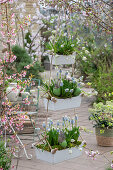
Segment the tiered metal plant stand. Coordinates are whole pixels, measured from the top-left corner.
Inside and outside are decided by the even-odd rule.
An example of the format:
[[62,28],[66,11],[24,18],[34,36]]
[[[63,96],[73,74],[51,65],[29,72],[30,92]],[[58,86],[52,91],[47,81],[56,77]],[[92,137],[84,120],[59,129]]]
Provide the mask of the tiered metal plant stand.
[[[72,155],[70,154],[69,153],[69,148],[61,151],[58,151],[54,154],[51,153],[46,151],[42,152],[42,150],[35,147],[35,148],[37,159],[43,160],[53,164],[56,163],[66,160],[80,156],[83,153],[78,149],[80,148],[74,147],[76,148],[71,148],[73,153]],[[49,100],[49,99],[44,98],[44,103],[45,107],[47,110],[46,114],[47,113],[50,111],[49,110],[55,111],[58,110],[63,110],[73,108],[74,110],[74,115],[75,113],[75,109],[76,107],[80,107],[81,101],[81,96],[76,96],[78,97],[74,97],[70,99],[69,98],[67,99],[56,99],[59,101],[55,103],[54,102]],[[51,80],[52,68],[52,61],[53,57],[51,57],[51,64],[50,71],[50,75],[49,84]],[[46,115],[46,127],[47,125],[47,114]],[[75,122],[75,126],[77,126],[77,119]],[[70,108],[70,106],[72,102],[72,106]],[[57,65],[59,65],[58,63]]]

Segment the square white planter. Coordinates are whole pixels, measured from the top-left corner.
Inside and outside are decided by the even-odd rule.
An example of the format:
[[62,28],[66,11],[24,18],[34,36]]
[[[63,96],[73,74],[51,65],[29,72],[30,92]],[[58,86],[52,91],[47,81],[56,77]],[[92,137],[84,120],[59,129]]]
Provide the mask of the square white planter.
[[52,57],[53,56],[49,55],[49,59],[51,64],[51,56],[52,58],[52,65],[61,65],[70,64],[74,64],[75,62],[75,55],[77,54],[73,53],[72,55],[56,55]]
[[[54,111],[68,109],[79,107],[80,107],[81,101],[81,95],[78,95],[80,96],[65,99],[55,99],[57,100],[55,104],[53,101],[49,100],[48,109],[49,110],[53,110]],[[47,108],[48,99],[45,98],[43,99],[45,108],[46,110]]]
[[53,164],[61,162],[67,160],[78,157],[82,155],[82,150],[80,150],[80,147],[75,147],[62,150],[55,151],[57,152],[54,154],[50,153],[52,152],[42,151],[42,149],[37,149],[35,146],[35,151],[37,159],[45,161],[50,163]]

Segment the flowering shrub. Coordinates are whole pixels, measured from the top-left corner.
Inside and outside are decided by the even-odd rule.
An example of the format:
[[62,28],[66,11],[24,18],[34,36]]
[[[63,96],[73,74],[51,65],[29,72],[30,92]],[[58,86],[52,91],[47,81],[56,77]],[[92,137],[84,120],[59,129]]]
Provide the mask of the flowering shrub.
[[106,101],[106,104],[105,105],[102,103],[101,102],[97,104],[95,103],[94,102],[93,109],[89,109],[89,111],[91,114],[89,118],[91,120],[95,122],[94,127],[99,127],[104,128],[104,127],[108,128],[112,128],[113,126],[113,101]]
[[95,73],[91,79],[92,81],[92,86],[91,84],[92,88],[93,88],[98,92],[97,99],[96,98],[97,102],[104,102],[108,100],[113,100],[113,73],[112,69],[113,65],[112,66],[107,72],[105,69],[102,70],[101,66]]
[[51,42],[51,40],[48,44],[47,42],[46,49],[47,50],[52,50],[55,54],[64,55],[70,55],[71,54],[75,51],[76,41],[71,38],[67,38],[66,36],[61,36],[57,38],[56,37],[55,43]]
[[53,97],[60,98],[69,98],[77,96],[81,93],[81,90],[77,87],[77,83],[73,77],[68,77],[68,73],[67,71],[64,77],[63,75],[62,77],[61,72],[59,76],[57,72],[57,79],[56,77],[53,81],[52,79],[50,85],[47,81],[47,83],[43,83],[43,87],[44,91],[48,93],[49,94],[49,98]]
[[6,150],[5,145],[4,147],[4,142],[2,141],[0,141],[0,169],[3,170],[9,170],[11,166],[11,160],[12,154],[11,156],[10,150]]
[[72,119],[69,117],[65,116],[64,118],[63,116],[62,122],[58,121],[57,120],[56,128],[55,125],[51,119],[50,118],[48,122],[47,123],[47,127],[44,121],[43,123],[43,127],[45,130],[45,131],[42,136],[45,137],[46,137],[46,142],[45,144],[41,144],[37,145],[37,148],[39,148],[50,151],[51,147],[53,149],[57,148],[59,150],[76,146],[79,146],[81,143],[81,141],[78,141],[78,138],[80,134],[79,129],[79,127],[77,127],[77,116],[74,116],[76,117]]

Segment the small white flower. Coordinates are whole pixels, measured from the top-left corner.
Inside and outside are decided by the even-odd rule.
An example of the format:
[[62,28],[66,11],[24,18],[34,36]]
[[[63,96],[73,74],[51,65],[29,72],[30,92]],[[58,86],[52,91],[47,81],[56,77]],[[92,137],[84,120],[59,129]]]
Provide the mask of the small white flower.
[[81,151],[84,149],[80,148],[78,149]]
[[83,60],[84,61],[88,60],[87,59],[84,55]]
[[89,54],[89,51],[87,50],[84,51],[86,52],[84,53]]
[[50,23],[54,23],[54,22],[53,18],[50,22]]
[[72,150],[69,150],[69,154],[72,154]]
[[66,90],[65,88],[65,92],[68,92],[69,91],[68,87]]
[[104,47],[107,47],[107,44],[105,44]]
[[55,34],[56,32],[56,30],[53,30],[52,33]]
[[62,44],[61,47],[64,47],[64,44]]
[[72,144],[74,142],[76,141],[73,139],[71,139]]
[[70,89],[70,91],[72,94],[74,90],[72,89]]
[[85,50],[85,47],[82,47],[82,50]]
[[66,34],[68,33],[64,33],[64,36],[68,35]]
[[74,44],[71,44],[71,47],[74,47]]

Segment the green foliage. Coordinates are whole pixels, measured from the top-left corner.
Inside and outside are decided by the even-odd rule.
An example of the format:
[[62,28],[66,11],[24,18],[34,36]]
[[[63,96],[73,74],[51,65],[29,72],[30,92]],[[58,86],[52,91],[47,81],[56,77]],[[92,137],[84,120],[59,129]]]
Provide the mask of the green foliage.
[[14,63],[12,64],[15,65],[16,71],[19,73],[21,73],[22,70],[26,70],[25,69],[24,67],[32,63],[32,59],[31,58],[28,54],[25,49],[17,45],[16,45],[12,47],[12,51],[15,56],[17,57]]
[[56,41],[54,42],[56,43],[54,43],[50,41],[50,42],[46,44],[46,50],[53,50],[55,54],[64,55],[68,55],[72,54],[75,50],[76,42],[74,39],[73,41],[71,37],[70,39],[68,38],[63,36],[59,36],[61,37],[58,37]]
[[74,93],[74,96],[78,96],[81,92],[82,91],[78,88],[77,87]]
[[28,69],[30,70],[27,70],[26,78],[27,77],[28,78],[32,73],[33,77],[34,78],[42,80],[41,79],[41,75],[40,77],[39,73],[44,71],[44,70],[40,63],[37,61],[38,62],[34,62],[36,63]]
[[67,146],[67,141],[65,140],[61,143],[59,144],[63,147],[61,148],[66,148]]
[[12,155],[11,155],[10,151],[6,150],[5,145],[4,147],[4,142],[2,141],[0,141],[0,168],[3,168],[3,170],[9,170],[11,166],[11,159]]
[[56,129],[52,128],[54,129],[52,129],[45,134],[48,136],[47,139],[48,141],[51,146],[58,145],[58,136],[59,134]]
[[30,36],[31,38],[31,33],[28,31],[25,36],[25,39],[28,41],[24,44],[26,47],[27,43],[30,44],[32,42]]
[[109,69],[109,71],[104,70],[106,69],[102,70],[102,68],[99,68],[92,77],[91,79],[92,83],[92,87],[98,92],[97,98],[97,102],[101,102],[100,101],[104,102],[108,100],[113,100],[113,93],[112,95],[113,89],[113,68]]
[[76,143],[78,140],[78,138],[80,134],[79,131],[79,127],[73,127],[72,130],[68,130],[67,128],[65,129],[66,133],[65,134],[67,144],[68,146],[71,142],[71,139],[74,139]]
[[84,39],[82,43],[79,43],[77,49],[76,47],[76,51],[78,55],[76,57],[76,68],[78,68],[83,76],[85,77],[90,76],[88,77],[93,77],[100,67],[103,71],[104,68],[107,72],[111,67],[113,62],[113,51],[110,45],[101,46],[97,45],[96,42],[95,37],[92,35],[91,35],[86,38],[88,39]]
[[[31,32],[28,31],[25,36],[25,40],[23,41],[25,41],[24,46],[27,50],[29,55],[34,54],[33,56],[35,60],[36,57],[37,59],[36,53],[35,55],[36,49],[35,45],[34,41],[36,37],[35,38],[33,37],[32,36]],[[33,39],[34,40],[31,40],[31,36]],[[35,49],[32,48],[34,48],[35,46]]]
[[31,58],[28,54],[25,49],[17,45],[16,45],[12,47],[12,51],[15,56],[17,57],[13,64],[13,69],[9,69],[9,67],[7,71],[8,74],[12,74],[16,72],[21,73],[23,69],[24,71],[25,69],[27,72],[26,74],[26,78],[28,78],[32,73],[33,77],[34,78],[41,79],[40,75],[39,77],[39,72],[42,72],[43,71],[43,67],[41,67],[41,65],[38,61],[34,64],[28,69],[26,70],[27,69],[24,67],[33,63],[33,62]]
[[106,101],[106,104],[105,105],[102,103],[101,102],[97,104],[95,102],[92,109],[89,109],[90,114],[91,114],[89,118],[89,120],[91,120],[95,123],[94,126],[95,128],[95,126],[98,127],[105,128],[103,127],[112,128],[113,126],[113,101]]

